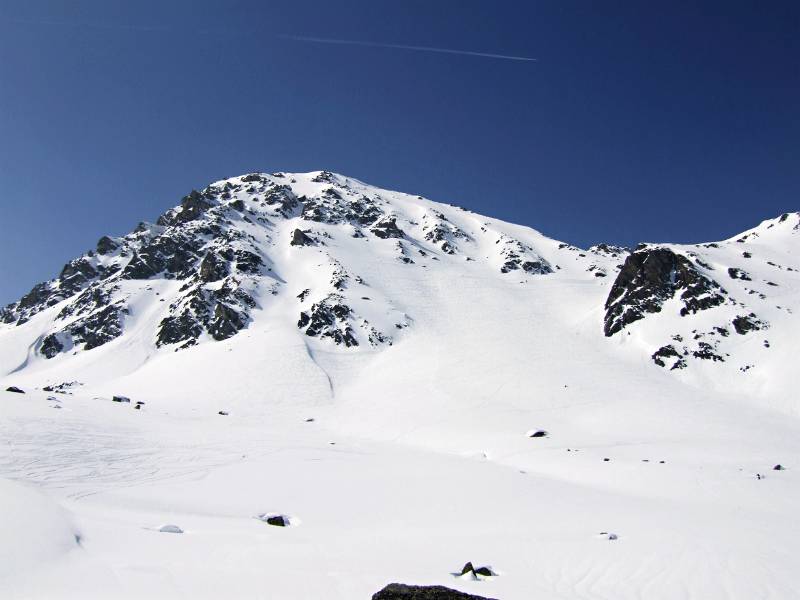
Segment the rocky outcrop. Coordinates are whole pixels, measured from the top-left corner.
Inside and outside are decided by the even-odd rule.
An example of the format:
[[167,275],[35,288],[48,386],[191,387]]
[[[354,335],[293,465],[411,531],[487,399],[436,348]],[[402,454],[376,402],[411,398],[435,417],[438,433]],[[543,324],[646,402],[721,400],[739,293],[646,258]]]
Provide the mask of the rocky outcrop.
[[372,596],[372,600],[494,600],[489,598],[469,594],[456,590],[442,586],[415,586],[396,583],[391,583]]
[[611,289],[605,304],[604,332],[606,336],[611,336],[648,314],[660,312],[664,303],[679,293],[679,298],[682,302],[681,317],[724,304],[726,292],[713,280],[700,273],[688,258],[667,248],[646,248],[638,250],[628,256]]
[[404,238],[405,234],[397,225],[395,217],[384,217],[373,225],[370,230],[375,236],[382,239],[397,238]]
[[343,302],[342,296],[331,294],[323,300],[313,304],[310,310],[301,312],[297,325],[307,335],[311,337],[328,338],[338,345],[343,345],[347,347],[359,346],[350,323],[350,319],[353,313],[352,309]]
[[290,242],[290,246],[310,246],[315,244],[314,240],[300,229],[295,229],[292,234],[292,238]]

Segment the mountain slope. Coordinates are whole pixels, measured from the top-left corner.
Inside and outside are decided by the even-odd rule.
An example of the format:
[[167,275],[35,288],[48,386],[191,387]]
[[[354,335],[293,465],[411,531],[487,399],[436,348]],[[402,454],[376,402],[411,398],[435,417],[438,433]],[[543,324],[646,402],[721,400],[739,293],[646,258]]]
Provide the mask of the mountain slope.
[[[517,301],[544,304],[542,320],[563,312],[563,320],[554,324],[564,331],[585,320],[589,335],[603,353],[620,351],[629,357],[645,353],[656,364],[688,382],[759,393],[767,381],[781,378],[772,344],[792,336],[800,268],[794,261],[798,247],[798,213],[781,216],[727,241],[693,246],[643,244],[634,251],[602,245],[583,251],[530,230],[409,195],[385,191],[327,171],[307,174],[252,174],[221,181],[190,194],[153,224],[143,223],[123,238],[102,237],[94,250],[66,264],[58,278],[35,286],[31,292],[1,312],[0,346],[4,374],[33,384],[90,383],[132,374],[151,361],[164,361],[167,354],[221,341],[263,336],[262,345],[273,346],[267,331],[282,331],[278,348],[289,340],[310,358],[337,348],[371,360],[374,353],[412,336],[427,336],[433,330],[446,339],[454,328],[473,328],[481,313],[455,319],[447,280],[474,281],[479,291],[498,295],[489,301],[500,315]],[[532,337],[538,322],[524,313],[515,318],[531,319]],[[124,348],[125,358],[107,358]],[[594,340],[605,332],[610,344]]]

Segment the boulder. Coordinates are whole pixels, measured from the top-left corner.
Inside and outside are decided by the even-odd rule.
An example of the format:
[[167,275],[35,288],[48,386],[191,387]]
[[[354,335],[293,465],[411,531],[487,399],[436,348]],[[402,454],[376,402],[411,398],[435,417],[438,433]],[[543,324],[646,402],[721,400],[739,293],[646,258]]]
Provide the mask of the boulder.
[[7,390],[5,391],[10,392],[24,394],[24,390],[21,389],[15,386],[11,386],[5,389]]
[[314,245],[314,240],[299,229],[295,229],[292,234],[292,238],[289,245],[296,246],[307,246]]
[[114,402],[123,403],[129,403],[131,402],[130,398],[123,396],[116,396],[116,395],[112,397],[112,401]]
[[391,583],[372,596],[372,600],[493,600],[489,598],[468,594],[463,592],[442,586],[415,586],[396,583]]

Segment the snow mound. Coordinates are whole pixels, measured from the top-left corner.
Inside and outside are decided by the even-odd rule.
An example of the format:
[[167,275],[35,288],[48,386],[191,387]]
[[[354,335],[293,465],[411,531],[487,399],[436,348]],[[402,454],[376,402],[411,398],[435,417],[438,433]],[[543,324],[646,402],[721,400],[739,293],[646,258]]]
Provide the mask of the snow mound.
[[46,495],[30,487],[5,479],[0,479],[0,561],[0,578],[30,570],[61,557],[78,546],[80,538],[67,512],[60,506]]

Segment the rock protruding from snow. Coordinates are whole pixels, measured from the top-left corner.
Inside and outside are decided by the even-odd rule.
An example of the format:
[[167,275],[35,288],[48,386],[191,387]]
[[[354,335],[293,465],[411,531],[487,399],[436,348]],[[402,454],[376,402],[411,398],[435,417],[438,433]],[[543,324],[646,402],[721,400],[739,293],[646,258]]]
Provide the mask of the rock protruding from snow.
[[726,292],[717,282],[703,275],[688,258],[667,248],[643,248],[628,256],[611,289],[605,305],[606,312],[604,326],[605,335],[610,337],[632,323],[644,318],[646,314],[660,312],[665,302],[672,299],[678,291],[682,306],[679,313],[683,316],[724,304]]
[[372,596],[372,600],[493,600],[493,599],[466,593],[442,586],[418,586],[393,583],[388,585]]

